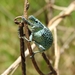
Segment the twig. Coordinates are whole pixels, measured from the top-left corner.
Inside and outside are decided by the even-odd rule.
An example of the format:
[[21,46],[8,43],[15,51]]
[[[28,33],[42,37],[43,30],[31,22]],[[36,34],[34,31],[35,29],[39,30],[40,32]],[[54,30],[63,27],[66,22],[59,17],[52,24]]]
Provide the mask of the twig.
[[[26,75],[26,67],[25,60],[24,47],[25,47],[24,44],[24,39],[22,38],[20,38],[20,50],[21,56],[22,68],[22,75]],[[20,37],[24,36],[23,30],[23,26],[21,22],[21,25],[19,27]]]
[[50,21],[49,22],[48,26],[50,29],[51,30],[60,23],[63,19],[65,17],[69,15],[70,15],[71,12],[74,11],[75,7],[75,1],[73,1],[67,8],[66,10],[62,11],[59,15],[55,17]]
[[[49,5],[52,5],[50,7],[47,7],[47,9],[46,9],[48,11],[47,16],[48,16],[48,21],[51,20],[53,16],[53,8],[52,8],[54,4],[54,2],[52,2],[52,0],[45,0],[46,3],[47,3],[47,5],[49,4]],[[53,0],[54,1],[54,0]]]
[[56,71],[55,71],[50,62],[46,56],[44,52],[43,51],[42,55],[48,66],[51,71],[48,75],[54,75],[52,74],[57,75]]
[[10,75],[14,75],[13,74],[17,68],[19,66],[16,66],[12,72],[11,71]]
[[60,52],[58,48],[56,47],[58,46],[57,41],[57,30],[55,26],[54,31],[54,46],[55,50],[54,48],[55,52],[55,60],[54,67],[57,72],[57,75],[59,75],[58,64],[59,64]]
[[[52,66],[52,65],[47,57],[43,51],[42,55],[48,66],[50,70],[51,71],[47,74],[50,75],[57,75],[57,74],[53,67]],[[53,8],[52,7],[48,7],[47,9],[48,11],[47,18],[48,16],[48,21],[52,18],[53,12]],[[46,3],[52,5],[54,4],[50,1],[52,0],[45,0]]]
[[[20,38],[20,52],[22,65],[22,75],[26,75],[26,70],[25,57],[24,50],[25,46],[24,43],[24,39],[22,38]],[[16,19],[18,19],[22,17],[20,16],[19,16],[15,18],[14,22],[17,24],[19,24],[18,30],[20,37],[23,37],[24,36],[23,27],[24,27],[24,23],[21,22]]]
[[[0,75],[9,75],[14,69],[17,69],[20,64],[21,62],[21,56],[19,56],[13,64]],[[25,52],[25,56],[26,58],[29,54],[28,48]],[[33,50],[35,48],[35,44],[34,44],[31,46]],[[16,67],[17,67],[17,68],[16,68]]]
[[19,56],[17,60],[7,69],[0,75],[8,75],[16,68],[17,70],[16,66],[17,68],[21,62],[21,56]]
[[[31,59],[34,66],[36,70],[40,75],[44,75],[39,68],[35,60],[34,56],[31,58]],[[25,7],[28,7],[28,0],[25,0],[25,2],[24,6],[25,4],[24,8],[25,6],[24,11],[24,17],[27,18],[27,8]],[[30,56],[32,56],[33,54],[33,52],[30,44],[27,40],[26,44],[27,42],[27,46],[29,50]],[[29,37],[28,28],[27,24],[24,24],[25,34],[28,39]]]
[[52,8],[59,10],[66,10],[66,7],[56,6],[58,5],[53,5]]
[[51,8],[59,10],[66,10],[66,7],[62,7],[55,5],[51,4],[53,5],[49,4],[46,5],[39,10],[35,13],[32,15],[37,16],[39,15],[43,12],[48,8],[50,7]]
[[[29,5],[28,0],[25,0],[24,7],[24,16],[27,20],[27,11],[29,7]],[[24,27],[25,34],[28,39],[28,34],[27,36],[28,32],[28,27],[26,23],[23,23]],[[23,68],[23,71],[25,74],[26,75],[26,64],[25,67],[25,73]],[[26,41],[25,41],[25,43],[28,43]],[[24,66],[24,65],[23,64],[23,66]],[[25,45],[26,45],[26,44],[25,44]]]

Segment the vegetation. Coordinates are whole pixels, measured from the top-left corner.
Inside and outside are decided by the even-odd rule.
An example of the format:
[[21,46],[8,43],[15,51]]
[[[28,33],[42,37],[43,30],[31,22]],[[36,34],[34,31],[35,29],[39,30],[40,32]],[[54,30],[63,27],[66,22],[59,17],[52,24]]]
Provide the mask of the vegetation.
[[[19,40],[17,31],[18,27],[16,24],[15,26],[14,19],[16,16],[23,15],[24,1],[25,0],[1,0],[0,3],[0,69],[1,67],[0,71],[0,74],[6,70],[17,58],[20,55]],[[59,49],[61,50],[62,47],[69,38],[70,43],[68,43],[65,45],[66,47],[63,51],[60,56],[59,65],[59,71],[60,75],[74,75],[75,73],[75,49],[74,51],[75,47],[75,38],[74,39],[70,39],[72,35],[73,36],[75,37],[74,35],[75,34],[74,29],[75,21],[74,21],[75,16],[75,12],[72,12],[70,16],[65,18],[57,27],[58,30],[57,31]],[[46,4],[45,0],[29,0],[30,6],[29,10],[28,11],[28,15],[33,15],[39,10],[45,6]],[[26,62],[27,66],[26,64],[27,71],[27,75],[36,75],[34,74],[38,75],[38,74],[34,68],[29,57],[28,56]],[[36,57],[37,62],[41,68],[43,72],[47,73],[48,71],[48,69],[46,69],[46,65],[47,66],[44,61],[40,54],[37,54]],[[53,4],[60,6],[66,7],[70,4],[72,0],[55,0],[55,3]],[[47,24],[46,21],[46,14],[48,14],[48,11],[44,11],[46,12],[43,12],[37,16],[36,16],[39,20],[45,24]],[[53,64],[54,59],[54,55],[52,49],[47,51],[46,52],[48,56],[52,61]],[[21,75],[21,69],[19,65],[19,68],[15,71],[13,75]],[[53,17],[59,14],[59,12],[62,12],[58,10],[55,10],[54,8],[53,13]]]

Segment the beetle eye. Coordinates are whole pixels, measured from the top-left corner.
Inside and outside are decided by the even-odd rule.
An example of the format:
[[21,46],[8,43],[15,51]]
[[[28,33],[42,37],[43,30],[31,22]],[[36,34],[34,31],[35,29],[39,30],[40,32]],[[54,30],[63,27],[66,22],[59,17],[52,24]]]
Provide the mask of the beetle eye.
[[38,23],[37,19],[35,22]]

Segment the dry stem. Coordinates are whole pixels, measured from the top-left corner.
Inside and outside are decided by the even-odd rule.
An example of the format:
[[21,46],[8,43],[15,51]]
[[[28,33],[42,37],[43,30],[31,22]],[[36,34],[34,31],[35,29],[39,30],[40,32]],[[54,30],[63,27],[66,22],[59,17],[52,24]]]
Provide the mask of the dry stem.
[[50,29],[51,30],[59,24],[63,19],[64,18],[69,15],[70,15],[71,12],[75,10],[75,1],[74,1],[67,7],[68,8],[64,10],[60,13],[58,13],[60,14],[55,17],[50,21],[49,22],[48,26]]
[[51,8],[58,10],[66,10],[66,7],[60,7],[56,5],[51,4],[53,5],[50,4],[48,4],[46,5],[35,13],[32,15],[37,16],[39,15],[43,12],[48,8],[50,7]]
[[55,50],[54,48],[55,52],[55,60],[54,67],[57,72],[57,75],[59,75],[58,64],[59,64],[60,52],[58,48],[57,39],[57,30],[55,26],[54,31],[54,46]]
[[[34,66],[36,70],[40,75],[44,75],[39,68],[35,60],[34,56],[31,58],[31,59]],[[28,0],[25,0],[25,4],[24,8],[25,6],[24,11],[24,16],[27,20],[27,10],[28,4],[29,6]],[[30,56],[32,56],[33,54],[33,52],[31,47],[30,42],[26,41],[27,47],[29,51]],[[28,25],[26,24],[24,24],[25,34],[27,38],[29,38],[28,27]]]

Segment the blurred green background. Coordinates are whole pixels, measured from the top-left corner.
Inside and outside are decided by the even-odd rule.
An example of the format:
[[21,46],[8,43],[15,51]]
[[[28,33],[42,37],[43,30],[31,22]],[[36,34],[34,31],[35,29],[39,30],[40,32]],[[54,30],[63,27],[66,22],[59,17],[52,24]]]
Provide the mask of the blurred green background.
[[[14,24],[14,19],[16,16],[23,15],[24,1],[25,0],[0,0],[0,68],[1,68],[0,70],[0,74],[4,72],[17,58],[20,54],[19,45],[19,40],[17,31],[18,27],[18,26]],[[59,69],[60,75],[75,75],[75,39],[73,38],[63,53],[61,54],[59,64]],[[61,49],[66,40],[70,38],[74,32],[75,24],[75,12],[72,12],[70,16],[70,17],[65,18],[59,25],[59,26],[57,26],[58,30],[58,41],[59,49]],[[45,0],[29,0],[30,4],[30,7],[28,11],[28,15],[32,15],[38,11],[40,9],[46,5],[46,4]],[[38,75],[38,74],[34,68],[31,62],[29,56],[26,61],[27,71],[27,75],[36,75],[34,74]],[[43,72],[47,73],[48,71],[48,69],[46,69],[46,65],[43,59],[40,54],[37,54],[36,57],[37,62],[41,68]],[[67,7],[72,1],[73,0],[55,0],[55,5]],[[46,24],[46,21],[45,12],[41,13],[41,14],[36,17],[45,24]],[[47,52],[48,57],[54,62],[54,58],[53,51],[49,50]],[[13,75],[21,75],[21,68],[20,68],[22,66],[19,66],[19,67],[14,73]],[[62,11],[55,10],[53,12],[53,16],[57,15]],[[65,36],[65,30],[67,34],[68,33],[71,33],[72,34],[68,36],[68,38],[66,34]],[[73,30],[72,33],[69,31],[72,30]],[[63,28],[58,27],[60,26]],[[48,13],[47,11],[46,14]],[[66,39],[64,38],[67,37]],[[37,57],[38,55],[38,59]]]

